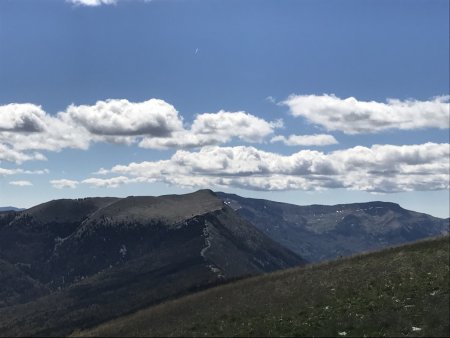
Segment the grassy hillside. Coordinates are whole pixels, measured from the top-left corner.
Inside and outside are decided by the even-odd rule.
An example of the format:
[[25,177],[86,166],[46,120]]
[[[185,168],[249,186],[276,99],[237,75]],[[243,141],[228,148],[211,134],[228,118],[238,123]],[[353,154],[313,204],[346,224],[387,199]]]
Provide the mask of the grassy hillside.
[[219,287],[164,303],[106,323],[89,331],[74,332],[80,336],[365,336],[449,336],[449,236],[373,253],[301,268],[287,270],[245,280]]

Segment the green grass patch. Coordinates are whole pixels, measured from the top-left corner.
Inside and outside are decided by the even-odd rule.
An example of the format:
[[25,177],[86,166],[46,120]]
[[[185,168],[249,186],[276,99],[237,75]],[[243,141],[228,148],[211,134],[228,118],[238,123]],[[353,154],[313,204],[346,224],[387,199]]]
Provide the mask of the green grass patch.
[[248,279],[201,292],[139,311],[131,315],[117,319],[87,331],[73,333],[82,336],[346,336],[449,336],[449,236],[394,248],[375,253],[361,255],[302,268],[291,269]]

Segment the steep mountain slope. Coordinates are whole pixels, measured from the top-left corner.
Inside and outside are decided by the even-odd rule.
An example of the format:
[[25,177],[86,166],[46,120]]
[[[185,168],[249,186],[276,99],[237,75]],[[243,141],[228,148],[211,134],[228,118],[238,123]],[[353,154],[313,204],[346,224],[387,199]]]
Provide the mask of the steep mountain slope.
[[321,205],[301,206],[258,199],[246,198],[231,194],[216,193],[222,200],[244,218],[253,224],[270,237],[298,254],[310,262],[315,262],[382,248],[387,246],[410,242],[416,240],[448,233],[449,229],[449,219],[440,219],[428,215],[407,210],[394,203],[377,202],[346,204],[330,206]]
[[34,207],[21,212],[12,212],[0,214],[0,258],[1,258],[13,264],[20,265],[25,272],[31,277],[43,282],[47,282],[50,277],[48,274],[48,260],[52,255],[55,247],[64,237],[68,236],[79,227],[81,222],[94,212],[99,209],[117,200],[116,198],[85,198],[87,199],[69,200],[55,200]]
[[[42,205],[18,214],[0,229],[0,238],[6,235],[21,246],[26,246],[26,240],[31,240],[32,245],[23,253],[14,252],[14,245],[2,242],[0,256],[9,263],[27,267],[24,271],[32,278],[52,291],[49,295],[25,304],[19,304],[0,309],[0,332],[7,335],[66,335],[74,328],[88,327],[158,302],[239,277],[264,273],[305,263],[300,257],[270,239],[227,206],[210,191],[204,190],[191,194],[156,197],[129,197],[125,199],[76,201],[54,201],[47,205]],[[60,203],[66,208],[66,212],[59,213],[53,210],[55,204]]]
[[336,336],[378,336],[397,337],[404,336],[449,337],[449,236],[441,238],[389,249],[382,251],[305,267],[292,269],[247,279],[211,289],[145,309],[87,331],[75,332],[74,336],[112,337],[117,336],[229,336],[304,336],[308,337],[319,336],[331,337]]
[[34,299],[49,294],[49,289],[31,278],[19,268],[5,261],[0,259],[0,308],[16,304],[24,303],[30,299]]

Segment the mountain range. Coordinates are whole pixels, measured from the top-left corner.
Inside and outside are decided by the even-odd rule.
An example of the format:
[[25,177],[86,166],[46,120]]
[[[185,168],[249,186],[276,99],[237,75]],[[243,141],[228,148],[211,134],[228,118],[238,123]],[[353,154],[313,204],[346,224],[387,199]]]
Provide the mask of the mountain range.
[[132,196],[125,198],[94,198],[53,200],[22,211],[0,211],[0,335],[66,335],[76,330],[85,329],[155,304],[206,288],[246,277],[367,251],[448,233],[449,221],[403,209],[396,204],[379,202],[329,206],[300,206],[248,198],[205,190],[201,190],[191,194],[154,197]]
[[218,196],[239,215],[253,224],[271,238],[298,254],[309,262],[317,262],[384,248],[390,246],[415,241],[424,238],[447,234],[449,230],[449,219],[437,218],[423,213],[407,210],[394,203],[376,201],[372,202],[331,205],[318,205],[302,206],[259,199],[246,198],[231,194],[219,193]]
[[95,198],[50,201],[22,212],[6,212],[0,214],[0,266],[4,289],[4,308],[0,310],[0,331],[12,335],[65,335],[76,327],[93,325],[155,303],[229,280],[304,264],[304,259],[272,240],[222,202],[214,193],[208,190],[202,190],[192,194],[155,197]]

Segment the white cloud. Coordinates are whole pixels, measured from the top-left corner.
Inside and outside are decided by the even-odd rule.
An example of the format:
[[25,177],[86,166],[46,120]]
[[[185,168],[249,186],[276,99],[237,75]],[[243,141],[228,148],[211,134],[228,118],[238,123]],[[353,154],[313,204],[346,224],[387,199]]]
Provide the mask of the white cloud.
[[[48,130],[44,132],[27,134],[23,133],[4,132],[0,132],[0,143],[7,144],[17,152],[24,154],[28,154],[28,151],[32,150],[53,151],[60,151],[66,148],[70,148],[87,150],[89,147],[93,139],[90,135],[79,128],[69,125],[57,119],[53,119],[49,124]],[[27,158],[27,160],[34,159],[32,158]]]
[[43,111],[39,105],[28,104],[11,104],[0,106],[0,160],[17,163],[33,160],[46,160],[45,156],[34,150],[58,151],[65,148],[72,148],[87,149],[91,140],[88,132],[81,127],[72,125],[64,118],[64,114],[59,114],[56,116],[52,116]]
[[[67,0],[66,1],[75,5],[76,6],[96,7],[98,6],[105,5],[113,5],[118,4],[119,0]],[[137,0],[135,1],[140,1],[146,3],[153,1],[154,0]],[[124,1],[122,0],[120,0],[120,1]]]
[[[39,153],[35,152],[30,153],[26,153],[13,149],[10,147],[1,143],[0,142],[0,163],[3,159],[3,161],[13,162],[18,164],[31,160],[46,160],[45,156]],[[1,138],[0,141],[1,142]]]
[[282,103],[288,106],[293,116],[302,116],[312,123],[319,125],[330,131],[341,131],[348,134],[369,133],[374,133],[390,129],[397,129],[408,130],[424,128],[436,128],[445,129],[449,128],[449,96],[440,96],[427,101],[388,99],[386,103],[373,101],[359,101],[353,97],[341,99],[333,95],[292,95]]
[[24,180],[20,180],[18,181],[10,181],[9,184],[12,185],[18,186],[21,187],[28,186],[32,186],[33,184],[29,181]]
[[97,187],[116,188],[122,185],[130,183],[134,183],[148,181],[148,179],[142,178],[131,178],[124,176],[117,176],[119,177],[114,177],[105,179],[95,178],[91,178],[83,180],[82,183],[85,183]]
[[314,135],[291,135],[287,137],[280,135],[276,136],[271,139],[271,143],[282,142],[286,145],[291,146],[323,146],[336,144],[339,142],[332,135],[324,134],[316,134]]
[[0,131],[27,132],[40,132],[45,130],[46,126],[46,114],[41,107],[36,105],[27,103],[23,104],[12,103],[0,107]]
[[94,6],[107,5],[116,4],[117,2],[117,0],[66,0],[69,2],[75,5],[89,6],[93,7]]
[[109,171],[108,170],[104,168],[101,168],[97,171],[92,173],[92,174],[97,175],[105,175],[109,173]]
[[70,105],[66,110],[54,115],[46,114],[39,105],[27,104],[11,104],[0,106],[0,160],[18,163],[31,160],[42,160],[46,158],[35,150],[58,151],[67,148],[87,150],[93,142],[102,142],[125,145],[129,145],[139,142],[140,147],[157,149],[198,147],[226,143],[235,138],[247,142],[262,142],[264,138],[273,133],[273,129],[282,127],[282,120],[270,122],[245,112],[225,112],[198,114],[188,129],[183,126],[183,118],[173,106],[163,100],[155,99],[135,103],[124,99],[111,99],[97,102],[93,105]]
[[[317,190],[331,188],[344,188],[374,192],[393,192],[417,190],[436,190],[449,188],[449,164],[448,159],[450,155],[449,144],[425,143],[427,144],[401,146],[389,145],[375,145],[369,148],[360,146],[328,153],[308,150],[303,150],[288,156],[260,150],[253,147],[221,147],[215,146],[205,147],[196,152],[179,150],[169,160],[151,161],[114,166],[108,173],[123,175],[114,179],[113,184],[125,184],[137,180],[144,181],[159,181],[175,185],[200,187],[225,186],[259,190]],[[83,182],[104,186],[112,185],[107,180],[89,179]],[[126,177],[131,177],[130,182]]]
[[38,174],[36,175],[48,174],[49,172],[49,170],[47,169],[43,169],[41,170],[22,170],[21,169],[22,173],[27,174]]
[[11,169],[1,168],[0,166],[0,177],[3,176],[12,175],[16,175],[14,174],[20,173],[20,169]]
[[119,100],[111,99],[104,101],[99,101],[93,106],[84,105],[76,106],[71,104],[67,109],[67,116],[77,124],[82,126],[94,135],[125,136],[129,136],[146,135],[155,137],[169,136],[172,132],[182,130],[182,120],[177,111],[173,106],[162,100],[156,99],[151,99],[147,101],[134,103],[124,99]]
[[276,102],[275,98],[272,96],[268,96],[264,99],[267,101],[271,103],[275,104]]
[[226,138],[236,137],[249,142],[260,142],[265,137],[273,132],[273,125],[262,119],[244,112],[229,112],[221,111],[217,113],[207,113],[198,115],[192,124],[191,131],[195,134],[216,135],[220,135]]
[[69,188],[76,188],[76,187],[79,183],[78,181],[66,179],[59,179],[57,180],[51,180],[50,182],[53,187],[58,189]]
[[157,137],[170,135],[173,131],[182,130],[182,120],[173,106],[161,100],[153,99],[135,104],[126,100],[113,100],[99,101],[93,106],[82,105],[78,106],[72,105],[65,111],[53,116],[46,113],[39,106],[31,104],[10,104],[0,107],[0,160],[18,163],[31,160],[42,160],[46,158],[41,154],[33,152],[34,150],[57,151],[67,148],[87,150],[92,142],[104,142],[129,145],[135,142],[138,135],[150,135]]
[[0,166],[0,177],[3,176],[9,175],[26,174],[35,174],[39,175],[44,174],[48,174],[49,172],[49,170],[48,169],[36,170],[26,170],[19,168],[9,169],[1,168]]
[[261,142],[264,138],[273,133],[274,128],[278,128],[282,126],[282,120],[270,122],[245,112],[227,112],[222,110],[217,113],[206,113],[197,115],[192,124],[189,130],[185,129],[174,133],[169,137],[157,138],[144,138],[138,145],[144,148],[154,148],[158,149],[177,148],[185,148],[198,147],[225,143],[234,138],[237,138],[247,142]]

